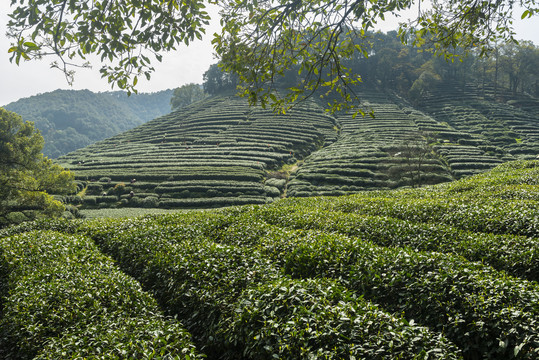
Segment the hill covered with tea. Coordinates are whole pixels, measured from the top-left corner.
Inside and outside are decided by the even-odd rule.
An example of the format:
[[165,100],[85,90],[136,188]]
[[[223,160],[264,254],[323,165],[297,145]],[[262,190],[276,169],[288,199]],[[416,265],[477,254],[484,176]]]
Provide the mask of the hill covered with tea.
[[208,207],[270,202],[281,197],[297,197],[323,195],[341,195],[376,189],[391,189],[404,186],[413,187],[451,181],[487,170],[507,161],[522,159],[534,159],[539,153],[539,103],[536,98],[501,93],[497,98],[478,87],[449,83],[443,87],[433,88],[418,103],[412,103],[394,93],[372,86],[364,87],[360,95],[364,109],[372,110],[374,117],[345,114],[328,115],[316,102],[304,102],[282,116],[265,109],[249,106],[243,99],[225,95],[215,96],[151,121],[134,129],[61,157],[58,162],[76,173],[85,196],[74,200],[88,207],[140,206],[170,208]]

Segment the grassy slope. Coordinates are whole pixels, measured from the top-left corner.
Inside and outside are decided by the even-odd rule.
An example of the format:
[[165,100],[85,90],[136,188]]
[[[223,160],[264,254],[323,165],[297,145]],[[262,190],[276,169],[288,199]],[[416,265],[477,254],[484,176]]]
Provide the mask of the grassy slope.
[[191,333],[198,350],[212,358],[293,359],[314,357],[388,359],[536,359],[539,355],[539,182],[539,161],[519,161],[506,163],[486,173],[456,182],[417,189],[366,192],[339,197],[289,198],[266,205],[252,205],[218,210],[147,216],[138,218],[28,224],[3,231],[4,237],[33,229],[49,229],[91,238],[103,252],[115,259],[120,269],[137,279],[157,300],[166,314],[175,315]]

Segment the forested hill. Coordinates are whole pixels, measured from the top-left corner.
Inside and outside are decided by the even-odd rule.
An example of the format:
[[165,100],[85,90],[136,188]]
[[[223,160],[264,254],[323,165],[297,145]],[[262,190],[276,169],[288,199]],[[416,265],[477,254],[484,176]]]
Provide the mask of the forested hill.
[[136,94],[129,96],[122,92],[116,92],[94,93],[88,90],[58,90],[42,94],[22,99],[4,106],[8,110],[15,112],[21,115],[25,121],[32,121],[41,132],[45,140],[44,154],[50,158],[54,158],[135,127],[145,122],[169,112],[170,108],[170,100],[173,90],[168,90],[147,94]]

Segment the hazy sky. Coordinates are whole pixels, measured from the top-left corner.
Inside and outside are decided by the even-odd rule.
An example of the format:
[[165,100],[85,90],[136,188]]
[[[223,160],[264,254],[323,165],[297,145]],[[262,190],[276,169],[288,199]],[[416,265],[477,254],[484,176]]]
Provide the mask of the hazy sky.
[[[53,58],[46,58],[40,61],[23,62],[18,66],[9,62],[9,41],[5,36],[10,2],[6,0],[0,0],[0,106],[5,105],[20,98],[27,97],[40,93],[48,92],[57,89],[89,89],[93,91],[107,91],[111,89],[106,80],[101,78],[98,70],[100,66],[96,63],[94,69],[78,69],[75,77],[75,81],[72,87],[67,84],[64,76],[59,70],[51,69],[49,65]],[[216,62],[211,44],[212,34],[219,30],[218,21],[214,15],[214,19],[202,41],[196,41],[188,47],[182,45],[176,52],[164,54],[162,63],[155,63],[156,72],[152,76],[151,81],[139,81],[138,88],[140,92],[152,92],[177,87],[191,82],[202,83],[202,76],[212,63]],[[514,21],[518,39],[530,40],[539,45],[539,15],[531,19]],[[406,20],[407,16],[414,16],[414,11],[410,11],[409,15],[405,14],[400,20],[388,19],[383,24],[379,24],[379,29],[383,31],[395,30],[399,21]],[[517,10],[514,14],[520,14]]]

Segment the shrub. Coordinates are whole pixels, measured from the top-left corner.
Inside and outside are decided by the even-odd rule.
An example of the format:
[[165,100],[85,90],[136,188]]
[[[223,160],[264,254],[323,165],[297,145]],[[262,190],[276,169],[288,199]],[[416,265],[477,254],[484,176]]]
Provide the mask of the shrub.
[[101,195],[103,192],[103,187],[101,184],[95,183],[88,183],[87,187],[86,194],[91,195]]
[[4,300],[2,315],[0,319],[0,357],[8,359],[30,359],[36,357],[42,359],[70,358],[99,358],[116,354],[117,358],[149,358],[155,354],[167,354],[168,358],[183,358],[184,354],[197,358],[195,350],[188,333],[175,322],[166,319],[160,314],[155,300],[142,291],[139,285],[130,278],[118,271],[111,259],[101,254],[89,239],[47,231],[31,232],[0,239],[1,259],[0,264],[4,264],[9,270],[7,277],[10,290]]
[[368,242],[329,235],[306,236],[296,248],[285,255],[287,273],[298,277],[327,276],[342,280],[349,288],[395,313],[403,313],[408,318],[442,333],[463,350],[465,358],[505,359],[514,357],[518,359],[535,359],[539,354],[539,323],[537,319],[539,312],[539,288],[536,284],[513,278],[479,263],[471,263],[459,257],[435,253],[424,253],[401,249],[387,249],[372,245]]
[[142,200],[142,206],[145,208],[157,208],[159,204],[159,200],[157,197],[153,196],[148,196],[150,197],[147,197]]
[[278,188],[271,186],[265,186],[264,189],[266,193],[266,196],[274,198],[275,197],[279,197],[281,194],[280,190]]
[[265,185],[275,187],[282,191],[286,185],[286,179],[274,178],[269,178],[265,181]]
[[74,218],[73,214],[69,211],[65,211],[63,212],[61,217],[67,219],[74,219]]
[[300,280],[280,279],[274,282],[247,289],[240,297],[226,332],[228,341],[240,348],[235,358],[269,359],[273,358],[288,359],[346,359],[351,358],[368,359],[460,359],[461,355],[458,349],[442,337],[436,337],[425,328],[419,327],[380,311],[375,305],[356,297],[344,288],[329,280]]
[[107,195],[103,196],[95,197],[98,204],[106,203],[109,204],[114,203],[118,201],[118,197],[113,195]]
[[113,194],[120,196],[125,193],[128,192],[126,188],[126,187],[125,183],[121,182],[117,184],[116,184],[113,189]]
[[90,206],[95,206],[97,203],[97,198],[94,196],[85,196],[82,200],[83,205]]
[[19,224],[25,221],[31,220],[29,218],[25,216],[23,212],[11,212],[6,215],[6,219],[7,219],[9,223],[14,224]]
[[533,239],[517,236],[482,233],[475,233],[441,224],[431,224],[419,223],[382,216],[370,216],[353,213],[344,213],[336,211],[327,211],[298,207],[282,207],[275,208],[259,208],[253,211],[259,219],[264,220],[272,224],[290,227],[298,229],[319,229],[325,232],[336,232],[372,241],[379,245],[395,247],[408,247],[419,250],[458,254],[472,261],[481,261],[499,270],[503,270],[513,275],[535,281],[539,280],[539,264],[536,260],[536,255],[539,251],[539,244]]
[[139,221],[135,220],[99,222],[91,223],[86,231],[95,239],[103,250],[115,258],[123,269],[134,276],[153,293],[168,311],[178,316],[194,336],[205,345],[204,352],[208,354],[219,354],[222,347],[222,335],[217,333],[218,323],[223,314],[229,314],[236,299],[244,289],[250,285],[276,278],[277,272],[270,262],[255,251],[212,243],[200,236],[200,224],[197,220],[182,226],[177,224],[166,227],[155,227],[150,219]]

